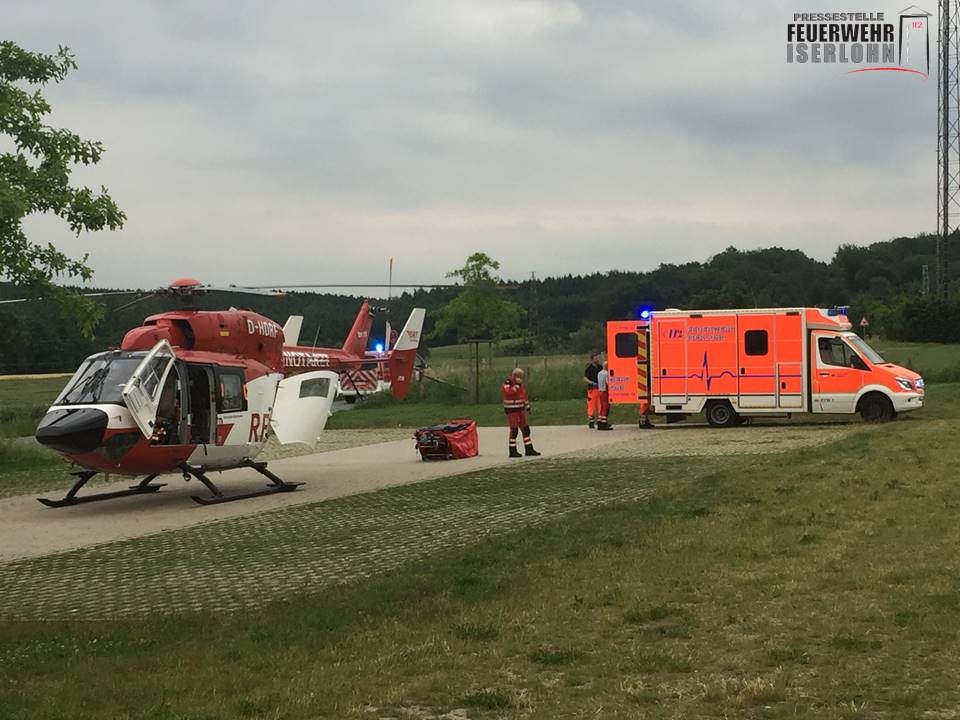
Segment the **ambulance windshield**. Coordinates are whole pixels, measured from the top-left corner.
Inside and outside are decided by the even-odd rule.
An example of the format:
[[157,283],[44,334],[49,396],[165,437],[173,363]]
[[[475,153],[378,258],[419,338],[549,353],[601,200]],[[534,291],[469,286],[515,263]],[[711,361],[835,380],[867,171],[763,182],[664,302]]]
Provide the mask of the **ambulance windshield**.
[[98,404],[114,404],[123,405],[122,390],[143,358],[142,352],[135,355],[129,354],[105,353],[90,357],[82,364],[54,404],[59,405]]
[[853,333],[847,336],[848,342],[852,345],[874,365],[887,363],[887,361],[872,348],[861,338]]

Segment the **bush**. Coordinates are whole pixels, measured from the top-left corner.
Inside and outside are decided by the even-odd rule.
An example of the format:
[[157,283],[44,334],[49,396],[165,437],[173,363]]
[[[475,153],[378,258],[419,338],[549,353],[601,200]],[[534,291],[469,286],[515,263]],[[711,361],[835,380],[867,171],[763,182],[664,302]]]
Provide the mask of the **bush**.
[[945,298],[928,295],[906,299],[901,306],[893,327],[889,329],[893,339],[917,342],[960,343],[960,298]]

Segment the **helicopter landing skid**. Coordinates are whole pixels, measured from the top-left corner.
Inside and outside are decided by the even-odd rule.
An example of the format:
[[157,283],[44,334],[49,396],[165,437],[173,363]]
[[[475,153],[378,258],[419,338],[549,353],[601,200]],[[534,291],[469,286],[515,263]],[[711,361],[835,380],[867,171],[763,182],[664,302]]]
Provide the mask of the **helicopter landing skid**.
[[181,464],[180,468],[187,479],[191,476],[199,480],[211,493],[213,497],[191,496],[194,501],[202,505],[213,505],[238,500],[254,498],[278,493],[295,491],[302,483],[292,483],[284,481],[267,469],[267,463],[249,460],[236,467],[250,467],[270,479],[270,484],[262,490],[232,495],[224,495],[216,485],[198,468],[193,467],[186,463]]
[[106,492],[77,497],[77,492],[94,476],[99,473],[95,471],[83,471],[81,472],[71,473],[78,478],[64,497],[58,500],[53,500],[46,498],[38,498],[39,502],[48,507],[56,508],[141,494],[154,493],[166,484],[151,484],[152,480],[156,478],[156,474],[147,476],[136,485],[131,486],[126,490]]

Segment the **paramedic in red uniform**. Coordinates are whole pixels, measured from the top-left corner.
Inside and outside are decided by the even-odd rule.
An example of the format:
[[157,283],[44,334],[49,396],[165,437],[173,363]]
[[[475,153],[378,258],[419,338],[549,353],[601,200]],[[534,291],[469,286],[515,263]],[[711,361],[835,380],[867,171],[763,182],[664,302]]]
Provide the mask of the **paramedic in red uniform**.
[[595,427],[595,420],[599,412],[599,406],[600,400],[598,386],[598,375],[601,369],[601,365],[598,352],[592,352],[590,356],[590,362],[586,367],[584,373],[584,381],[587,385],[587,404],[588,426],[591,429]]
[[518,431],[522,433],[526,456],[540,456],[541,454],[534,449],[527,419],[527,413],[530,409],[526,391],[523,385],[524,377],[524,371],[519,368],[515,368],[502,385],[503,407],[508,419],[509,427],[509,457],[513,458],[522,456],[517,449],[517,439]]

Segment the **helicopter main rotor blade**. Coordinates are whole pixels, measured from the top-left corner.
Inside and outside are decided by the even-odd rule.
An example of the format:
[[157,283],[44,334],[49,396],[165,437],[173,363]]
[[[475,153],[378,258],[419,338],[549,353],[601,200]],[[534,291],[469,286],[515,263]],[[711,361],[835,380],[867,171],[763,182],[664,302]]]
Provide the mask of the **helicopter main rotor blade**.
[[203,285],[196,289],[204,291],[227,292],[268,296],[284,296],[287,294],[276,287],[264,286],[251,287],[231,285],[225,286]]
[[126,309],[143,301],[157,297],[157,293],[148,293],[140,296],[131,301],[117,307],[109,309],[108,312],[115,313]]
[[[118,296],[135,294],[140,291],[112,291],[110,292],[82,293],[78,293],[79,296],[86,297],[95,297]],[[38,297],[34,298],[21,298],[0,300],[0,304],[8,304],[28,302],[49,299],[44,297]]]
[[269,288],[298,289],[323,288],[436,288],[455,288],[461,286],[454,284],[437,284],[429,283],[395,284],[337,283],[339,284],[292,284],[294,285],[283,284],[268,286],[250,286],[246,289],[255,290]]

